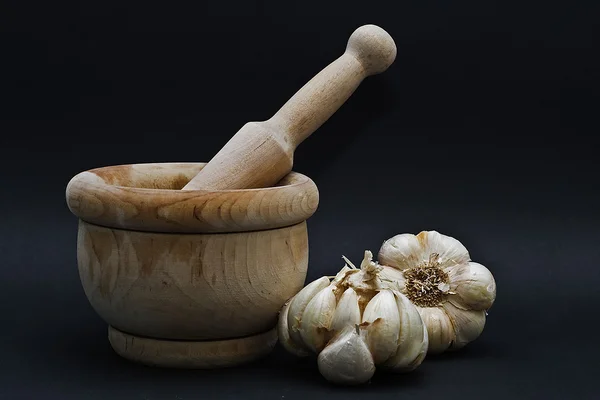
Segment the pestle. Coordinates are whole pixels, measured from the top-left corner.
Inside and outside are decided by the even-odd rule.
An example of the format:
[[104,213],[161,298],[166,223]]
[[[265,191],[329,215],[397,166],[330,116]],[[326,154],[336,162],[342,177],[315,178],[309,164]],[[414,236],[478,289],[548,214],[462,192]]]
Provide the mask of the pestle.
[[366,77],[384,72],[395,60],[397,51],[394,41],[390,35],[380,27],[371,24],[361,26],[353,32],[349,39],[344,53],[315,76],[297,92],[269,119],[265,121],[246,123],[198,173],[181,190],[218,190],[264,188],[275,185],[293,169],[293,156],[297,146],[301,143],[330,118],[353,93]]

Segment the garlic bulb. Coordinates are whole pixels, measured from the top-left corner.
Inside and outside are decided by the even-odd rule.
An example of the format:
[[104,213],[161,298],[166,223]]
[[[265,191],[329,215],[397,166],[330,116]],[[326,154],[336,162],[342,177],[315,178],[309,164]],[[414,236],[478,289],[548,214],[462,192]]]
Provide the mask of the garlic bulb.
[[418,367],[426,357],[428,346],[428,332],[417,309],[404,294],[400,293],[395,277],[400,277],[402,273],[394,268],[380,265],[373,261],[371,252],[366,250],[359,270],[345,256],[346,265],[333,277],[322,277],[308,284],[285,304],[279,315],[278,326],[279,341],[286,350],[300,357],[316,353],[319,371],[327,380],[339,384],[358,384],[366,382],[372,377],[377,367],[396,372],[409,372]]
[[398,290],[408,298],[416,306],[427,328],[429,340],[428,354],[435,354],[450,350],[459,349],[479,337],[484,328],[488,309],[493,305],[496,297],[496,285],[494,277],[488,269],[481,264],[471,261],[469,253],[460,241],[434,231],[422,231],[418,235],[408,234],[399,234],[385,241],[378,254],[378,263],[397,269],[396,279],[398,283]]

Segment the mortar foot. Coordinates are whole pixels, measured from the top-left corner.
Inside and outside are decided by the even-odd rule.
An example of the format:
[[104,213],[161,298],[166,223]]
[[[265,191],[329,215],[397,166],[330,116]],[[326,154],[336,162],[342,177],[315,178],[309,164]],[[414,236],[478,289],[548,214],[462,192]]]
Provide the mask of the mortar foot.
[[151,366],[173,368],[196,369],[212,369],[236,366],[252,362],[264,357],[270,353],[277,342],[277,327],[261,334],[234,339],[206,341],[168,340],[135,336],[118,330],[110,325],[108,331],[109,342],[116,353],[131,361]]

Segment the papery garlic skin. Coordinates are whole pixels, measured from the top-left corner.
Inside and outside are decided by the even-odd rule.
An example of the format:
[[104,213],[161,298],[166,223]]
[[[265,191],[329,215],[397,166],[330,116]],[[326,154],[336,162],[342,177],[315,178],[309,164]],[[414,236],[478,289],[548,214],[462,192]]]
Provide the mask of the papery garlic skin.
[[329,279],[326,277],[321,277],[307,285],[296,294],[290,301],[287,321],[287,325],[289,329],[289,337],[298,347],[307,349],[306,345],[304,345],[300,331],[300,324],[304,310],[308,304],[317,293],[329,285]]
[[[491,272],[483,265],[472,261],[468,251],[462,243],[456,239],[435,231],[423,231],[416,235],[405,233],[393,236],[382,244],[378,254],[378,260],[381,265],[394,268],[402,274],[402,278],[394,278],[398,285],[398,290],[414,303],[427,328],[429,345],[427,354],[438,354],[450,350],[457,350],[478,338],[484,330],[487,313],[496,300],[496,282]],[[391,277],[395,273],[388,272]]]
[[467,310],[459,309],[449,302],[444,304],[444,310],[448,316],[454,328],[455,337],[449,349],[455,350],[460,349],[470,342],[476,339],[483,331],[486,319],[486,311],[476,310]]
[[386,361],[385,366],[396,372],[408,372],[413,370],[419,366],[426,356],[429,345],[428,331],[422,318],[416,306],[413,305],[408,298],[400,293],[396,293],[395,297],[398,307],[400,319],[400,333],[398,337],[398,347],[403,349]]
[[304,310],[299,330],[303,341],[310,350],[318,352],[324,348],[328,340],[328,334],[333,318],[335,312],[336,300],[332,287],[328,286],[318,292],[310,301]]
[[494,278],[489,270],[481,264],[473,262],[469,262],[459,267],[449,268],[450,289],[455,295],[449,297],[449,301],[453,303],[457,307],[468,310],[487,310],[491,308],[495,300],[496,292],[496,284]]
[[342,384],[359,384],[369,380],[377,367],[397,372],[411,372],[423,362],[428,346],[427,329],[417,309],[399,290],[402,282],[397,269],[380,265],[372,260],[372,253],[367,250],[359,269],[346,259],[347,264],[333,277],[322,277],[310,283],[285,304],[280,313],[278,325],[279,339],[285,349],[298,356],[317,354],[318,367],[323,377],[332,382]]
[[353,326],[361,323],[361,314],[358,300],[358,296],[353,288],[348,288],[343,293],[336,306],[332,322],[330,327],[332,331],[341,331],[345,326],[349,325]]
[[415,235],[409,234],[399,234],[384,242],[378,256],[378,262],[382,265],[390,266],[399,269],[401,271],[421,262],[421,244]]
[[310,353],[303,348],[298,346],[290,337],[290,332],[288,326],[288,319],[290,304],[289,300],[283,307],[279,315],[277,328],[279,335],[279,341],[286,350],[295,355],[299,357],[307,357]]
[[439,354],[449,349],[456,337],[455,330],[449,317],[443,309],[436,307],[428,307],[424,308],[418,307],[417,309],[421,315],[428,332],[429,345],[428,352],[431,354]]
[[329,381],[337,384],[348,385],[355,385],[364,383],[371,379],[375,372],[375,364],[370,350],[361,334],[358,324],[354,326],[348,325],[335,336],[324,350],[319,353],[318,358],[318,367],[321,374]]
[[366,338],[374,360],[378,364],[387,361],[391,356],[395,354],[398,347],[398,339],[400,332],[400,315],[394,294],[391,290],[382,290],[375,295],[367,305],[364,311],[362,322],[367,323],[367,333]]

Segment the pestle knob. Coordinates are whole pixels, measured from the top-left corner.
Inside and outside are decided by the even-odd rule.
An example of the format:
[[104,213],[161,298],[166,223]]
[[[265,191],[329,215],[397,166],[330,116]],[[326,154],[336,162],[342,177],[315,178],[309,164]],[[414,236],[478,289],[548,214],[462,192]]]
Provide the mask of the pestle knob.
[[182,190],[220,190],[258,188],[272,186],[292,170],[294,152],[297,146],[329,119],[353,93],[365,77],[384,72],[395,60],[397,51],[394,41],[386,31],[376,25],[364,25],[355,30],[349,38],[345,52],[338,58],[322,70],[289,99],[271,118],[265,121],[246,123],[204,167],[199,173],[184,186]]

